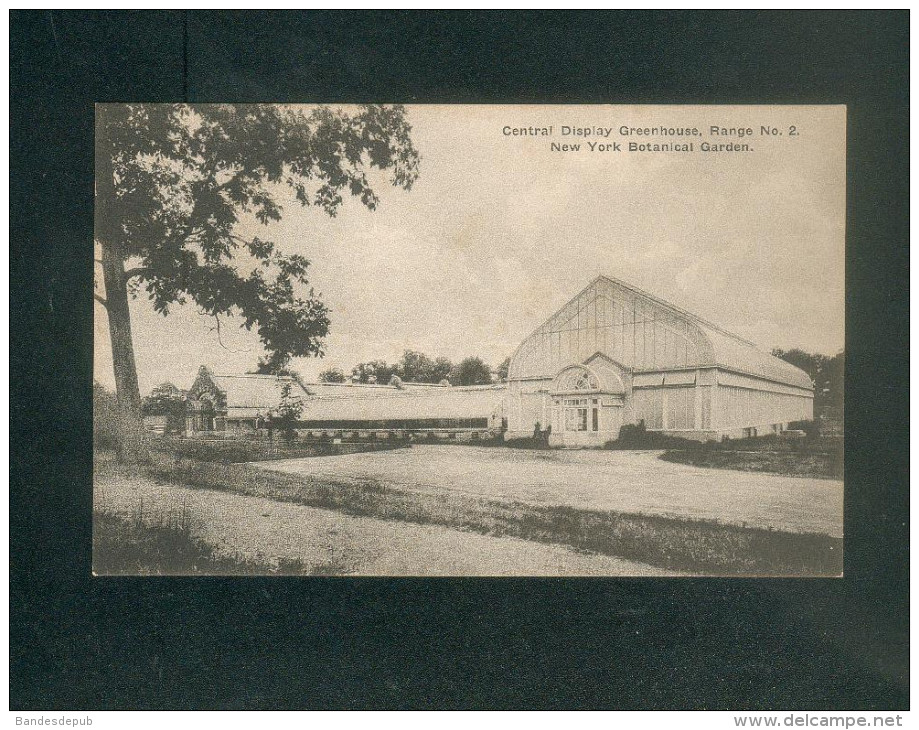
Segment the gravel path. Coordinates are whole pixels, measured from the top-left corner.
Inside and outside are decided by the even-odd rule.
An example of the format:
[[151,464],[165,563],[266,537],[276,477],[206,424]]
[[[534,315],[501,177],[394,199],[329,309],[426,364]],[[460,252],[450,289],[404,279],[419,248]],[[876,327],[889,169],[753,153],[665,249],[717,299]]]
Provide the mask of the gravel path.
[[258,463],[259,468],[359,482],[370,478],[409,489],[454,491],[538,505],[566,505],[575,507],[672,516],[715,519],[729,523],[798,532],[817,532],[840,538],[843,532],[843,483],[839,481],[697,467],[658,460],[659,451],[538,451],[466,446],[422,445],[394,451]]
[[234,555],[275,566],[281,560],[301,560],[306,572],[371,576],[657,576],[673,574],[636,562],[513,538],[493,537],[441,527],[348,516],[339,513],[254,497],[161,484],[149,478],[116,474],[97,478],[94,490],[95,510],[132,517],[140,516],[147,523],[165,522],[171,515],[187,514],[194,534],[215,547],[218,554]]

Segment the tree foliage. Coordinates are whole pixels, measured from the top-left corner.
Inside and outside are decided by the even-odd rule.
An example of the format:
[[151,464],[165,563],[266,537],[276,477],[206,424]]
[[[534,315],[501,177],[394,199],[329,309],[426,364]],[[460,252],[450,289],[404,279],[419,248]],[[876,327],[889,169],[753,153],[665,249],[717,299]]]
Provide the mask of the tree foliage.
[[434,361],[434,365],[430,374],[430,380],[425,382],[439,383],[445,379],[449,379],[454,366],[448,358],[444,357],[437,357]]
[[449,359],[442,357],[433,359],[418,351],[406,350],[398,363],[390,364],[383,360],[375,360],[359,364],[353,368],[352,375],[360,382],[390,383],[394,376],[398,377],[402,382],[438,383],[448,377],[453,366]]
[[121,439],[121,430],[120,425],[121,415],[117,406],[116,396],[97,381],[93,382],[93,435],[94,447],[100,449],[117,449]]
[[510,361],[510,357],[506,357],[496,368],[496,375],[500,382],[505,382],[508,377]]
[[273,425],[281,432],[287,441],[294,441],[296,427],[303,410],[303,402],[301,397],[293,394],[292,385],[286,382],[282,387],[279,403],[272,416]]
[[329,368],[319,373],[318,378],[319,382],[332,383],[343,383],[346,381],[346,377],[343,371],[339,368]]
[[828,408],[836,411],[836,415],[842,415],[844,396],[845,351],[841,352],[832,357],[817,353],[809,353],[797,348],[786,350],[776,348],[772,351],[773,355],[780,358],[806,372],[814,382],[815,388],[814,406],[817,413],[824,413]]
[[253,370],[247,371],[250,374],[285,376],[292,376],[296,373],[285,364],[274,362],[271,358],[263,357],[258,359],[257,365]]
[[[351,113],[322,106],[311,110],[273,105],[236,105],[120,104],[97,107],[97,243],[103,248],[106,294],[104,303],[110,310],[110,327],[127,315],[127,308],[119,305],[115,322],[109,300],[117,302],[108,289],[126,286],[133,296],[144,289],[157,312],[167,314],[175,304],[194,303],[203,314],[216,318],[238,314],[245,329],[255,330],[267,354],[264,367],[272,373],[283,369],[291,357],[320,355],[329,324],[328,308],[307,284],[308,259],[298,253],[284,253],[266,236],[242,236],[238,224],[247,215],[266,225],[281,219],[288,198],[335,216],[347,194],[374,210],[380,200],[368,176],[371,167],[386,172],[392,185],[410,189],[417,176],[419,157],[411,141],[403,107],[366,105]],[[113,342],[117,380],[137,390],[118,365],[133,368],[133,351],[126,353],[125,340]]]
[[153,388],[150,394],[142,402],[142,416],[166,416],[166,432],[178,432],[185,429],[186,401],[184,393],[176,386],[168,381]]
[[407,349],[395,369],[398,376],[405,382],[437,383],[448,377],[453,365],[448,358],[441,357],[433,359],[420,352]]
[[389,364],[384,360],[375,360],[364,363],[360,363],[352,369],[352,377],[361,383],[388,383],[392,376],[397,374],[395,366]]
[[491,368],[480,358],[476,357],[467,357],[455,365],[450,374],[449,379],[452,385],[471,385],[488,384],[492,382]]
[[452,363],[450,359],[445,357],[433,358],[415,350],[406,350],[398,363],[390,364],[383,360],[375,360],[358,364],[352,371],[352,375],[360,382],[390,383],[394,377],[398,377],[401,383],[439,383],[447,379],[452,385],[466,385],[488,383],[492,382],[490,369],[480,357],[469,357],[457,364]]

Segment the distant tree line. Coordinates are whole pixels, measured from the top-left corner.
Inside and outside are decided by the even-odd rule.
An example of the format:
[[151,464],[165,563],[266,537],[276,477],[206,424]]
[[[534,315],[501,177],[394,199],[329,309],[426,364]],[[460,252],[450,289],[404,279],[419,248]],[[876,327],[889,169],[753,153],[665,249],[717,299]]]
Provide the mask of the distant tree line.
[[[385,384],[406,382],[427,383],[439,383],[446,381],[453,385],[476,385],[500,382],[506,379],[509,362],[508,357],[494,370],[480,357],[470,356],[456,363],[445,357],[432,358],[420,352],[406,349],[399,361],[391,364],[383,360],[376,360],[360,363],[353,368],[350,377],[361,383],[374,383]],[[319,381],[324,382],[344,382],[350,378],[339,368],[330,368],[319,374]]]
[[832,356],[807,352],[797,348],[789,350],[773,349],[772,354],[806,372],[815,384],[815,397],[814,402],[815,414],[829,413],[839,416],[843,415],[844,391],[845,351]]

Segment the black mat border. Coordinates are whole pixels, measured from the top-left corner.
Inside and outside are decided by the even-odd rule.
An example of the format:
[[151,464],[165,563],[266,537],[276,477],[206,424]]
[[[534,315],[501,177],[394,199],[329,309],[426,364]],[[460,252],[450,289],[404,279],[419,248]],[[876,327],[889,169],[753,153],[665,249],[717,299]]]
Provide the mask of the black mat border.
[[[905,709],[908,705],[908,12],[319,13],[81,12],[13,11],[11,20],[11,275],[10,699],[11,709],[598,708],[631,709]],[[89,578],[91,383],[92,104],[97,101],[183,101],[575,102],[664,103],[846,103],[849,109],[847,259],[847,408],[846,577],[841,580],[682,580],[94,579]]]

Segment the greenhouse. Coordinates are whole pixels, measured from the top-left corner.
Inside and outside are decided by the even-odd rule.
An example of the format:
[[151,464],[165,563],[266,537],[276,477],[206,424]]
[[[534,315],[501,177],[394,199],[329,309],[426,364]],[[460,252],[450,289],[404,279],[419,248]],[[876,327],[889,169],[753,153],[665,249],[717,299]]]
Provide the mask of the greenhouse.
[[508,424],[507,439],[531,436],[536,429],[549,431],[550,446],[593,446],[617,439],[622,425],[643,423],[646,429],[697,440],[755,436],[783,431],[791,422],[813,418],[813,384],[806,373],[711,323],[620,281],[601,275],[520,344],[510,361],[505,407]]
[[265,426],[285,390],[302,401],[301,428],[309,433],[381,431],[406,435],[413,433],[476,434],[476,438],[543,438],[550,446],[573,447],[599,446],[618,437],[624,424],[642,424],[648,430],[696,440],[749,437],[784,431],[790,423],[813,418],[813,384],[806,373],[711,323],[621,281],[600,276],[522,342],[511,359],[506,383],[465,387],[422,383],[375,384],[347,383],[304,383],[300,378],[263,375],[215,375],[203,367],[188,395],[188,432],[254,431]]

